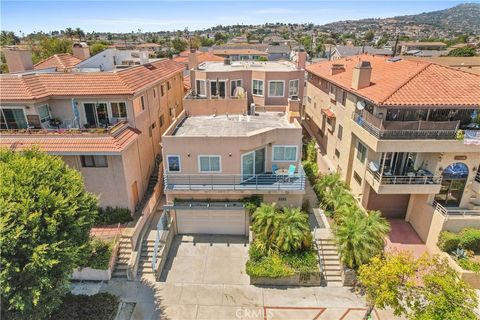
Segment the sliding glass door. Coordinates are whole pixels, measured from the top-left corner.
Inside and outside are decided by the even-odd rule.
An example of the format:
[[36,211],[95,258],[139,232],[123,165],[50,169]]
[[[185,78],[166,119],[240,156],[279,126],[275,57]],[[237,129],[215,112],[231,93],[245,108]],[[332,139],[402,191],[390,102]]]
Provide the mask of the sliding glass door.
[[28,126],[26,118],[23,109],[19,108],[0,108],[0,129],[26,129]]
[[88,125],[92,127],[98,127],[102,125],[109,125],[109,119],[107,107],[107,103],[85,103],[84,105],[86,120]]
[[242,155],[242,180],[244,181],[249,179],[253,177],[258,174],[265,173],[265,147]]

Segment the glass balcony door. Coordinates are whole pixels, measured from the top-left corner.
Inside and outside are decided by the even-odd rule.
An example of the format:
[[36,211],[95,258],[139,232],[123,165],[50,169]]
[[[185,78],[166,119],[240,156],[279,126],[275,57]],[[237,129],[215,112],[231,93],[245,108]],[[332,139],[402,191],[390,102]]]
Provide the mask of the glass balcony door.
[[109,118],[108,111],[106,103],[85,103],[84,105],[86,120],[88,125],[92,127],[97,127],[104,126],[109,124]]
[[245,181],[253,177],[258,174],[265,173],[265,147],[260,149],[256,150],[242,155],[242,181]]
[[26,118],[23,109],[19,108],[0,108],[0,129],[26,129],[28,126]]

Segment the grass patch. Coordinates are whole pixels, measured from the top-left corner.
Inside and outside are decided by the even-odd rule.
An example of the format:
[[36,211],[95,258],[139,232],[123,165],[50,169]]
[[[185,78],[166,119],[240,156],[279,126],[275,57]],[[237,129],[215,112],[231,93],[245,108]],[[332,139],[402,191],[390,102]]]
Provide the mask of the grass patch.
[[108,269],[110,258],[112,254],[113,246],[114,245],[113,241],[107,242],[100,239],[93,238],[90,243],[90,254],[87,259],[86,264],[80,267],[89,267],[95,269],[99,269],[104,270]]
[[98,209],[98,215],[94,225],[97,227],[116,224],[120,223],[121,224],[127,223],[133,220],[131,215],[131,211],[127,208],[113,207],[108,206],[104,208],[100,207]]
[[291,276],[298,273],[302,274],[315,273],[319,272],[315,250],[310,249],[310,250],[297,251],[285,253],[286,252],[275,252],[265,255],[258,250],[254,244],[252,244],[249,250],[250,259],[247,262],[246,267],[246,271],[249,276],[256,277],[262,277],[275,278]]
[[113,320],[115,317],[117,312],[119,301],[119,297],[106,293],[99,293],[91,296],[81,295],[73,295],[69,293],[64,298],[62,303],[57,310],[51,317],[51,319],[60,320]]

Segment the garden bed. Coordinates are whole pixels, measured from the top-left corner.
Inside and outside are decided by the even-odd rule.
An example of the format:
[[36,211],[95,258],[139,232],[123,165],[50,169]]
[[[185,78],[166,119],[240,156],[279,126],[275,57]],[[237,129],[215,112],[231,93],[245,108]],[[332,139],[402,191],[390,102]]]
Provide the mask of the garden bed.
[[106,281],[110,280],[114,262],[116,258],[116,252],[117,250],[115,241],[106,241],[94,238],[91,242],[91,253],[84,265],[74,270],[71,279],[76,280],[102,281]]
[[51,319],[62,320],[110,320],[114,320],[118,311],[119,301],[119,297],[106,293],[99,293],[91,296],[83,295],[78,295],[68,294],[63,298],[63,302],[52,316]]

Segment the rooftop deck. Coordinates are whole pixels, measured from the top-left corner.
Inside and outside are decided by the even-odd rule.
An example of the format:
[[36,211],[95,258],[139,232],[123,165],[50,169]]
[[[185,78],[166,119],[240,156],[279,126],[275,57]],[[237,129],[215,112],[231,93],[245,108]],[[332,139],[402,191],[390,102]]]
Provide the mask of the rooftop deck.
[[296,65],[290,62],[284,61],[285,62],[271,61],[234,61],[230,64],[226,64],[223,62],[206,62],[198,67],[200,71],[217,72],[226,72],[247,70],[252,71],[269,71],[286,72],[298,70],[297,69]]
[[213,137],[243,136],[248,135],[255,131],[263,129],[286,128],[295,128],[294,124],[288,121],[286,114],[279,112],[257,112],[255,116],[232,115],[200,116],[186,117],[183,121],[179,123],[173,133],[174,136],[209,136]]

